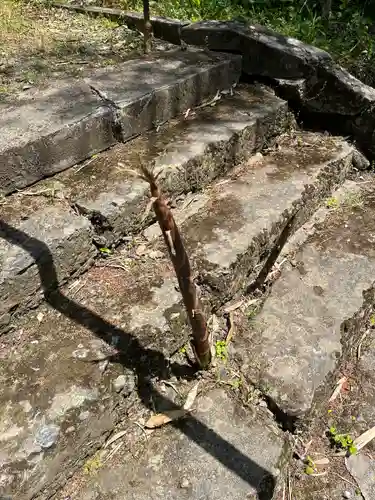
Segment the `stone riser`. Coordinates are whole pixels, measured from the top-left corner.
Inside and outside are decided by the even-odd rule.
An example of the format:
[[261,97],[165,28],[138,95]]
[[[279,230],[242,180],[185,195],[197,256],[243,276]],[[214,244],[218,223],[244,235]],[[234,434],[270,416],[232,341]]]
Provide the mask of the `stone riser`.
[[[75,273],[90,264],[97,251],[91,241],[95,240],[100,248],[115,245],[123,236],[131,236],[148,223],[143,217],[148,201],[148,188],[145,182],[132,177],[126,169],[137,170],[137,162],[144,161],[164,171],[161,180],[163,188],[171,197],[192,190],[200,190],[218,176],[224,174],[235,164],[247,158],[264,147],[270,140],[288,126],[287,104],[265,90],[247,87],[239,90],[233,98],[228,97],[214,107],[203,108],[183,121],[172,123],[163,129],[117,147],[92,161],[89,165],[70,170],[38,184],[31,192],[53,192],[58,185],[58,192],[52,197],[17,195],[8,197],[1,208],[3,220],[1,231],[0,256],[1,270],[0,281],[3,291],[3,300],[0,309],[0,332],[8,329],[14,317],[31,307],[35,307],[43,298],[43,292],[49,292],[66,281]],[[38,270],[49,257],[53,259],[57,275],[41,283]],[[119,168],[119,161],[125,166]],[[78,209],[78,215],[72,208]]]
[[11,105],[1,105],[0,129],[4,130],[0,143],[0,195],[6,195],[70,167],[110,147],[116,143],[126,141],[162,123],[183,113],[215,95],[219,91],[228,89],[239,80],[241,69],[240,57],[205,53],[193,50],[187,51],[159,52],[147,58],[126,62],[118,66],[96,70],[92,76],[81,82],[70,79],[50,83],[46,90],[31,90],[26,97],[17,97]]

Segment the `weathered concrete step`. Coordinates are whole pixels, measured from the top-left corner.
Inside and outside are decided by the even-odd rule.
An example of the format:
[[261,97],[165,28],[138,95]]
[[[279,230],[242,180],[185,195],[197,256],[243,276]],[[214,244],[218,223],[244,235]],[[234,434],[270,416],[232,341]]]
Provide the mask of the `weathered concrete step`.
[[[104,262],[105,267],[93,267],[74,284],[46,296],[47,303],[14,324],[14,331],[5,336],[2,346],[3,359],[0,368],[0,404],[4,409],[0,421],[0,439],[3,444],[2,472],[7,478],[6,492],[22,499],[39,494],[43,499],[44,491],[53,492],[84,459],[102,443],[110,429],[123,419],[130,400],[124,399],[113,390],[112,380],[125,368],[129,390],[135,386],[129,369],[136,374],[139,383],[146,376],[161,375],[164,352],[167,357],[185,343],[189,331],[173,271],[157,240],[148,244],[128,245]],[[212,205],[223,195],[231,217],[240,216],[245,202],[228,203],[228,193],[233,197],[246,192],[247,206],[257,205],[265,229],[270,222],[276,226],[285,211],[303,202],[304,208],[345,175],[350,167],[352,148],[339,140],[311,134],[297,134],[296,136],[280,138],[279,150],[257,164],[244,165],[236,171],[237,179],[226,179],[206,192],[212,196]],[[208,241],[215,242],[222,268],[217,265],[215,272],[224,276],[233,293],[237,287],[240,266],[232,265],[233,284],[226,274],[228,248],[219,237],[212,240],[213,228],[225,221],[226,212],[204,210],[182,224],[196,269],[202,273],[206,262],[199,258],[201,249],[193,246],[192,232],[198,230],[197,222],[206,228]],[[45,252],[44,244],[13,230],[20,246],[37,253],[44,249],[43,258],[36,269],[42,283],[56,281],[56,271],[52,255]],[[103,376],[98,366],[86,362],[109,351],[107,345],[120,351],[119,364],[110,364]],[[241,252],[247,253],[260,228],[252,222],[242,232]],[[249,187],[250,177],[264,195],[256,198],[257,189]],[[297,155],[304,164],[289,171]],[[241,215],[253,221],[255,216],[249,211]],[[42,441],[47,430],[52,436],[49,442]],[[249,261],[256,263],[258,258],[255,253]],[[223,231],[228,227],[232,232],[234,225],[226,224]],[[268,201],[268,216],[264,205]],[[311,145],[316,148],[313,156]],[[270,199],[275,206],[270,208]]]
[[261,311],[255,318],[250,320],[244,316],[236,322],[242,333],[236,337],[236,352],[244,373],[264,390],[278,407],[290,417],[297,418],[305,414],[311,407],[316,390],[322,385],[333,370],[342,354],[353,348],[354,352],[363,328],[369,324],[369,317],[375,304],[374,278],[375,274],[375,180],[371,183],[347,184],[326,201],[329,208],[321,208],[312,222],[301,229],[285,250],[283,258],[287,258],[282,267],[281,277],[274,283],[271,294],[266,300]]
[[[88,474],[83,470],[71,478],[66,486],[57,496],[56,500],[71,499],[91,500],[96,499],[108,500],[115,498],[119,500],[174,499],[199,500],[206,498],[213,500],[242,500],[246,498],[277,499],[277,489],[281,481],[281,470],[288,457],[288,450],[283,435],[263,409],[255,407],[247,412],[236,400],[236,392],[229,393],[219,387],[197,396],[193,414],[176,426],[171,425],[156,431],[146,439],[137,425],[127,427],[125,440],[135,441],[133,435],[137,435],[137,445],[133,445],[130,453],[125,444],[106,464],[106,456],[114,451],[107,449],[102,456],[102,466],[93,474]],[[184,389],[184,385],[176,383],[178,390]]]
[[[146,376],[163,376],[164,356],[168,356],[186,342],[188,332],[185,312],[182,306],[174,274],[168,261],[158,254],[141,255],[136,247],[117,253],[114,257],[104,262],[105,267],[93,267],[70,286],[48,296],[48,302],[25,316],[8,335],[1,337],[0,390],[0,433],[1,451],[0,474],[2,481],[0,493],[13,495],[20,500],[32,498],[47,498],[93,453],[119,421],[127,421],[127,411],[137,399],[133,391],[136,385],[142,388]],[[42,280],[55,274],[52,258],[45,260],[39,270]],[[116,392],[115,379],[125,373],[124,389],[121,394]],[[114,360],[106,368],[105,363],[89,363],[90,359],[102,360],[107,356]]]
[[6,194],[30,185],[43,178],[65,169],[111,146],[117,141],[125,141],[138,134],[146,131],[215,95],[217,91],[227,89],[239,80],[241,69],[241,60],[240,56],[224,55],[193,50],[189,51],[158,52],[138,60],[132,60],[118,66],[95,71],[90,78],[78,83],[73,80],[54,82],[46,89],[29,90],[27,96],[19,97],[11,104],[1,105],[0,127],[2,131],[0,142],[0,194]]
[[[141,161],[163,171],[160,177],[164,190],[174,196],[188,191],[201,189],[216,177],[225,173],[237,163],[244,160],[267,145],[270,139],[286,129],[289,117],[286,103],[263,88],[240,86],[234,95],[226,97],[213,107],[209,106],[197,110],[181,120],[174,120],[165,127],[113,148],[84,164],[68,170],[41,182],[26,193],[17,193],[4,199],[1,204],[0,249],[0,282],[3,292],[3,299],[0,308],[0,331],[8,328],[14,314],[41,301],[43,289],[50,290],[66,280],[97,253],[91,242],[93,238],[101,246],[108,246],[119,241],[122,236],[134,233],[147,223],[143,218],[148,201],[148,187],[146,183],[131,176],[127,169],[136,170]],[[56,264],[57,281],[46,280],[41,284],[36,267],[43,265],[43,259],[49,258],[49,251]],[[21,230],[26,235],[21,238],[32,237],[44,242],[46,246],[35,249],[31,238],[26,249],[19,247],[17,233],[12,228]],[[70,208],[74,205],[85,216],[79,215]],[[123,162],[124,167],[119,167],[118,162]],[[4,222],[10,227],[6,229]]]
[[[186,203],[177,219],[181,224],[181,230],[199,278],[221,302],[233,297],[238,291],[244,291],[258,275],[277,246],[284,244],[287,237],[306,221],[316,208],[320,201],[345,179],[352,167],[353,147],[341,139],[305,132],[293,132],[279,138],[276,148],[264,156],[258,155],[234,169],[228,178],[220,181]],[[158,229],[152,226],[144,232],[150,240],[158,233]]]

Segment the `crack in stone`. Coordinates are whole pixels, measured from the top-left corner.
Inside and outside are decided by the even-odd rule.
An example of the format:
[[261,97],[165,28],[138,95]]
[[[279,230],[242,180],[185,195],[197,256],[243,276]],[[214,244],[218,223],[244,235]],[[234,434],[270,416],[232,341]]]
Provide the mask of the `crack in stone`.
[[124,143],[124,138],[123,129],[121,121],[121,108],[116,102],[111,99],[103,92],[101,90],[90,84],[89,85],[91,91],[102,100],[107,107],[111,110],[113,116],[112,125],[112,129],[113,135],[117,142]]

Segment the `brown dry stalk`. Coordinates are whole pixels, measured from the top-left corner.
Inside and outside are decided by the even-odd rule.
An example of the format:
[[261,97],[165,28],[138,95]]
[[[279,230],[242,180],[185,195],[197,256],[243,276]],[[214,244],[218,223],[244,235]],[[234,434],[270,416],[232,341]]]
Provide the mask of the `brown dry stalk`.
[[190,262],[177,226],[174,219],[171,211],[156,182],[158,178],[143,165],[141,168],[141,175],[142,179],[149,183],[153,207],[173,264],[178,281],[180,289],[192,329],[193,341],[192,343],[197,361],[202,368],[206,368],[210,364],[211,358],[211,354],[208,329],[194,282],[192,276]]
[[143,0],[143,4],[144,26],[144,50],[145,54],[147,54],[152,51],[151,50],[151,45],[152,27],[150,19],[150,11],[149,0]]

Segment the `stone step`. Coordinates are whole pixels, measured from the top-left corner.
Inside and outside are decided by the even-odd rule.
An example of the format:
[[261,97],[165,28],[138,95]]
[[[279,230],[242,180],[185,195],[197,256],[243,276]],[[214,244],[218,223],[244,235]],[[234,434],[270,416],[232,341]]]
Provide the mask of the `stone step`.
[[[186,342],[188,334],[187,322],[174,274],[168,261],[157,254],[138,255],[137,248],[125,248],[108,261],[104,261],[104,267],[92,267],[76,281],[47,297],[48,302],[23,317],[11,332],[1,337],[0,390],[0,405],[3,410],[0,419],[1,464],[0,475],[5,477],[1,492],[21,500],[28,498],[45,498],[64,484],[72,472],[101,446],[111,430],[120,422],[127,422],[127,413],[137,400],[137,391],[143,388],[145,377],[162,376],[166,358]],[[53,276],[55,272],[53,259],[44,261],[39,270],[41,278]],[[120,375],[124,378],[122,392],[118,392],[116,381]]]
[[300,229],[284,250],[281,276],[273,285],[272,290],[258,315],[250,314],[237,318],[238,329],[241,333],[236,337],[236,355],[244,373],[269,396],[271,402],[289,418],[295,420],[304,416],[311,408],[317,391],[329,378],[344,354],[355,353],[360,337],[370,324],[370,317],[374,310],[375,302],[374,276],[375,272],[375,184],[373,174],[371,181],[356,183],[349,181],[327,200],[327,206],[320,209],[309,224]]
[[[138,382],[137,391],[144,396],[145,377],[162,376],[166,360],[186,342],[190,331],[172,267],[160,238],[153,238],[154,231],[148,231],[149,242],[140,237],[119,248],[105,260],[99,261],[76,281],[45,296],[46,303],[15,322],[13,331],[2,337],[0,373],[0,405],[5,409],[0,418],[0,440],[3,445],[3,463],[1,471],[9,477],[6,492],[20,498],[48,494],[65,482],[73,470],[101,445],[112,428],[126,419],[126,413],[136,398],[134,376]],[[242,288],[268,248],[268,235],[279,233],[291,213],[308,213],[329,188],[344,178],[350,168],[353,148],[340,140],[314,134],[292,132],[292,135],[280,137],[276,150],[263,158],[238,167],[233,175],[207,189],[200,210],[196,210],[198,203],[185,204],[186,221],[177,210],[176,215],[192,255],[193,268],[202,276],[215,274],[223,279],[233,294]],[[52,253],[44,252],[43,259],[33,271],[39,273],[41,282],[56,281],[56,269]],[[44,249],[44,243],[15,232],[23,246],[37,252]],[[114,381],[125,372],[125,386],[122,396],[116,392]],[[204,295],[204,305],[216,305],[218,295]],[[216,286],[221,301],[229,292]],[[255,252],[253,243],[260,235],[264,235]],[[106,355],[113,361],[104,372]],[[199,238],[193,239],[194,231],[199,231],[205,248]],[[232,278],[222,270],[231,265]],[[206,249],[209,254],[211,260],[201,257]],[[178,367],[172,365],[172,374],[178,374]],[[240,232],[242,239],[233,237]],[[45,433],[51,437],[44,440]]]
[[[85,463],[90,464],[96,460],[102,465],[92,474],[87,474],[87,465],[71,478],[65,488],[57,494],[56,500],[91,500],[96,499],[109,500],[115,498],[119,500],[172,499],[200,500],[205,497],[211,500],[273,499],[278,500],[283,467],[288,459],[288,447],[285,437],[264,408],[255,407],[247,413],[236,398],[236,391],[221,387],[205,391],[201,381],[199,394],[195,402],[193,414],[174,426],[166,426],[145,437],[144,432],[135,423],[143,420],[134,416],[125,428],[126,434],[122,442],[123,446],[116,452],[119,442],[114,442],[113,449],[104,450],[102,460],[97,456]],[[133,442],[130,452],[126,445],[130,435]],[[179,391],[185,387],[177,383]],[[112,454],[110,461],[105,459]]]
[[[351,170],[354,148],[341,139],[308,132],[294,132],[280,136],[275,148],[264,155],[258,154],[232,170],[229,176],[188,200],[176,214],[188,250],[197,273],[197,278],[221,304],[240,292],[245,292],[258,276],[269,264],[269,260],[277,247],[284,244],[290,234],[307,221],[318,205],[334,188],[342,183]],[[159,233],[156,224],[145,230],[144,234],[150,241]]]
[[[266,146],[271,139],[287,128],[289,116],[286,104],[264,88],[240,86],[234,95],[225,97],[214,105],[193,110],[180,120],[173,120],[158,131],[153,131],[125,144],[120,144],[83,164],[40,182],[30,190],[6,197],[1,203],[0,282],[3,292],[3,299],[0,308],[0,332],[8,328],[14,315],[40,302],[44,291],[49,291],[67,280],[73,273],[83,268],[98,252],[92,242],[93,238],[99,247],[107,247],[118,242],[120,238],[138,231],[148,223],[143,218],[148,201],[148,187],[145,182],[134,178],[126,169],[136,170],[142,161],[162,172],[160,178],[164,190],[171,196],[202,188],[215,178]],[[51,257],[55,261],[56,277],[47,277],[42,284],[37,271]]]
[[43,178],[72,166],[111,146],[118,141],[125,141],[156,126],[160,122],[168,120],[214,96],[219,91],[228,89],[239,80],[241,72],[241,56],[226,55],[193,50],[184,51],[175,50],[167,52],[157,52],[143,58],[129,61],[117,66],[97,70],[89,77],[82,81],[71,79],[51,82],[46,89],[32,89],[18,97],[12,102],[1,105],[0,128],[2,132],[0,140],[0,196],[32,184]]

